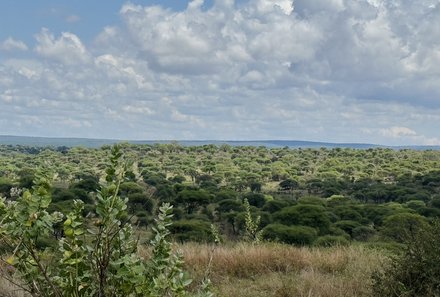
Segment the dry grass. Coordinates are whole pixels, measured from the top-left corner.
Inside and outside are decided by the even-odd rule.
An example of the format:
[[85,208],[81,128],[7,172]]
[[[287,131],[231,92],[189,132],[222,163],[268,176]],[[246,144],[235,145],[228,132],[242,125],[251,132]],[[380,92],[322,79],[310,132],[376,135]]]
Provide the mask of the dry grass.
[[14,285],[5,279],[1,277],[0,278],[0,296],[3,297],[26,297],[30,295],[25,294],[20,288]]
[[[373,270],[379,268],[386,257],[383,252],[358,246],[327,248],[299,248],[291,246],[276,244],[251,245],[247,244],[228,245],[213,247],[208,245],[192,244],[185,244],[177,246],[184,254],[186,269],[194,279],[193,285],[199,284],[207,272],[207,268],[210,267],[208,275],[212,282],[215,295],[221,297],[290,297],[362,297],[371,296],[371,286],[370,275]],[[0,278],[0,296],[11,297],[24,297],[23,292],[16,292],[17,288]],[[140,253],[147,257],[150,251],[143,249]]]
[[183,252],[187,268],[193,275],[196,281],[202,279],[212,253],[211,271],[210,276],[217,296],[240,296],[244,297],[273,296],[283,297],[287,296],[310,297],[371,296],[370,289],[371,285],[370,276],[372,271],[380,266],[385,257],[381,252],[357,246],[332,248],[331,249],[299,248],[282,245],[262,245],[256,246],[240,244],[232,247],[218,247],[213,251],[211,247],[192,244],[180,246]]

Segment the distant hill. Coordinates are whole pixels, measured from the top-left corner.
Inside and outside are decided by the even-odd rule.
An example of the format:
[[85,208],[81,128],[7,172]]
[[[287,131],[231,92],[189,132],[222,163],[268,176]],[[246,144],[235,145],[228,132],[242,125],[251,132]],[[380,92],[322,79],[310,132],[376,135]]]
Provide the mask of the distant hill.
[[434,150],[440,150],[440,146],[387,146],[362,143],[336,143],[290,140],[265,140],[243,141],[204,140],[181,140],[177,141],[163,140],[149,140],[141,141],[105,139],[77,138],[60,138],[38,137],[20,136],[0,135],[0,144],[5,145],[41,146],[48,146],[57,147],[64,146],[69,147],[80,146],[92,148],[97,148],[105,145],[109,145],[122,142],[126,142],[134,144],[144,144],[167,143],[177,142],[178,144],[186,146],[197,146],[211,144],[218,145],[227,144],[233,146],[264,146],[270,148],[278,148],[282,147],[297,148],[345,148],[364,149],[381,147],[386,148],[399,149]]

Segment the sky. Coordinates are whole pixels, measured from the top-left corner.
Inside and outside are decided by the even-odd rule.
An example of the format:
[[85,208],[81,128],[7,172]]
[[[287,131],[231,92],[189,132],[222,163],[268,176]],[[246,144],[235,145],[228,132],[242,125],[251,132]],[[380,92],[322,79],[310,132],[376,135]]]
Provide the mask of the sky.
[[129,2],[114,0],[38,0],[1,0],[0,5],[0,135],[105,138],[135,140],[296,140],[369,143],[392,145],[440,145],[440,0],[211,0],[174,0],[170,1],[134,0]]

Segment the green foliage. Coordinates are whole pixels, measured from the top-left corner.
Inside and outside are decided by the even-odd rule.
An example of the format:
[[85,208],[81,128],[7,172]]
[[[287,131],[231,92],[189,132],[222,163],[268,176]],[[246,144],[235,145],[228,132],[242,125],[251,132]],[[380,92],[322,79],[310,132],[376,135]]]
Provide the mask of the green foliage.
[[281,191],[290,191],[297,187],[298,187],[298,182],[294,180],[290,179],[288,179],[279,183],[279,187]]
[[417,214],[405,213],[398,213],[390,216],[385,219],[381,234],[387,238],[394,240],[398,242],[402,242],[406,241],[408,237],[413,237],[419,230],[424,228],[427,224],[427,220],[423,217]]
[[[172,207],[168,203],[161,206],[153,230],[154,236],[150,243],[152,250],[152,257],[146,260],[139,256],[137,249],[138,242],[133,235],[132,227],[126,220],[127,199],[122,199],[119,195],[121,183],[128,165],[122,161],[122,153],[116,145],[112,150],[110,162],[106,170],[106,176],[96,196],[96,216],[93,220],[93,226],[83,216],[84,203],[80,200],[73,201],[73,208],[65,217],[63,224],[63,237],[58,240],[58,248],[42,248],[38,241],[54,233],[54,226],[60,223],[64,216],[60,213],[48,213],[51,200],[49,179],[43,175],[38,175],[31,190],[27,191],[15,202],[0,200],[0,233],[2,241],[8,247],[1,255],[3,263],[7,264],[10,273],[2,273],[3,277],[14,283],[33,296],[57,297],[66,296],[97,296],[101,297],[124,296],[149,296],[153,297],[172,296],[190,296],[186,287],[192,282],[183,273],[183,260],[180,254],[172,252],[171,244],[167,239],[170,233]],[[212,296],[206,281],[199,296]]]
[[382,271],[376,271],[373,276],[374,286],[374,296],[397,297],[403,296],[408,297],[425,297],[440,296],[440,221],[436,220],[433,225],[424,225],[411,236],[406,238],[404,243],[406,244],[403,253],[391,258],[389,265]]
[[[47,257],[42,251],[37,248],[38,237],[46,237],[53,232],[53,225],[60,221],[63,216],[59,213],[48,214],[47,209],[51,202],[49,178],[43,175],[37,175],[32,189],[24,192],[20,198],[15,202],[5,202],[4,198],[0,202],[0,206],[1,222],[0,229],[2,241],[13,251],[10,255],[2,255],[8,257],[6,260],[2,257],[4,261],[15,269],[17,277],[25,283],[23,285],[29,293],[39,296],[61,296],[60,289],[56,286],[55,281],[51,275],[47,265],[43,260]],[[11,280],[15,275],[10,277]]]
[[306,196],[298,199],[298,204],[307,204],[312,205],[325,206],[326,202],[326,200],[319,197],[311,196]]
[[266,202],[266,203],[261,210],[266,211],[272,213],[276,212],[286,207],[291,205],[288,201],[282,200],[273,200]]
[[371,238],[376,234],[376,230],[373,227],[369,226],[359,226],[352,229],[351,235],[354,240],[363,241],[367,241]]
[[174,222],[172,226],[170,226],[170,231],[175,239],[182,242],[188,241],[199,242],[206,242],[210,241],[211,225],[208,221],[206,221],[195,219],[189,220],[181,220]]
[[217,210],[221,213],[225,213],[233,211],[240,212],[244,210],[244,208],[241,202],[237,200],[233,199],[227,199],[220,201],[218,204]]
[[263,207],[266,202],[265,196],[263,194],[259,193],[252,193],[252,192],[244,195],[244,197],[248,202],[249,204],[258,208],[259,208]]
[[203,190],[199,190],[185,189],[179,193],[177,198],[176,201],[184,205],[188,214],[193,212],[200,206],[208,204],[211,198],[211,197],[207,191]]
[[147,281],[144,295],[157,297],[166,296],[186,296],[188,295],[185,288],[191,283],[191,280],[186,278],[182,270],[183,264],[183,259],[181,253],[173,254],[171,244],[167,239],[170,233],[169,228],[172,225],[171,220],[172,215],[171,214],[172,206],[165,204],[159,208],[159,214],[156,220],[156,227],[153,228],[154,236],[151,242],[153,249],[153,254],[151,260],[147,265],[147,269],[146,273],[147,277]]
[[349,244],[349,242],[345,237],[341,236],[326,235],[318,238],[314,241],[314,245],[317,246],[324,247],[341,246],[345,246]]
[[257,216],[255,220],[253,219],[250,208],[250,205],[247,199],[245,197],[243,204],[244,204],[245,212],[245,228],[244,239],[251,242],[255,243],[259,243],[261,241],[262,231],[261,229],[260,231],[260,223],[261,217]]
[[0,194],[1,194],[6,197],[7,197],[11,194],[10,193],[11,190],[14,186],[13,182],[7,179],[0,177]]
[[313,243],[317,237],[317,233],[316,229],[310,227],[302,226],[287,226],[280,224],[270,224],[263,229],[262,236],[265,240],[280,242],[289,244],[302,245],[309,245]]
[[353,237],[353,230],[356,228],[362,226],[358,222],[349,220],[343,220],[336,222],[334,225],[338,228],[342,229],[344,231],[352,237]]
[[[230,147],[210,145],[196,146],[183,146],[173,142],[169,144],[139,145],[123,144],[124,151],[134,161],[133,165],[127,165],[125,176],[120,185],[118,194],[123,201],[127,198],[127,209],[120,212],[117,220],[124,224],[128,221],[135,225],[144,227],[153,222],[153,212],[164,202],[175,205],[173,221],[204,221],[218,225],[226,240],[235,240],[244,234],[245,226],[245,213],[242,200],[246,197],[251,207],[252,217],[261,216],[260,228],[275,222],[293,226],[307,226],[315,228],[321,235],[347,236],[348,231],[356,241],[377,240],[379,234],[390,240],[402,240],[395,237],[392,224],[384,222],[391,216],[404,213],[421,215],[429,221],[440,216],[439,176],[440,151],[393,150],[380,148],[365,150],[343,149],[294,149],[245,146]],[[82,215],[88,217],[86,229],[95,230],[99,225],[90,225],[96,215],[96,205],[98,198],[99,178],[108,167],[106,162],[111,146],[104,146],[98,149],[80,148],[47,148],[0,145],[0,193],[9,200],[16,200],[22,194],[16,187],[20,185],[32,191],[37,168],[43,167],[54,173],[52,203],[46,211],[50,213],[57,211],[67,214],[73,210],[73,199],[84,201]],[[39,236],[37,243],[40,248],[53,246],[50,236]],[[61,236],[62,224],[58,223],[54,231],[57,237]],[[360,225],[350,226],[346,221],[355,221]]]
[[313,227],[319,229],[321,233],[326,233],[330,225],[330,221],[328,215],[325,210],[323,206],[303,204],[298,205],[285,208],[278,212],[274,214],[274,220],[279,222],[285,225],[299,225]]

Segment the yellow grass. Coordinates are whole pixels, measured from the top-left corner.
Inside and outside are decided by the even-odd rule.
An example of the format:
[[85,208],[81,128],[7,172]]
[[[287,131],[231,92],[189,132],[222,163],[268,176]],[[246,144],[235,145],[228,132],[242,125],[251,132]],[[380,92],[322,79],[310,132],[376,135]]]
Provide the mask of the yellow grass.
[[299,248],[283,245],[260,245],[256,246],[240,244],[232,247],[217,247],[214,251],[211,247],[192,244],[180,246],[184,254],[187,270],[193,274],[196,282],[202,278],[212,254],[210,276],[217,296],[255,296],[287,296],[310,297],[371,296],[371,284],[370,275],[373,270],[380,267],[386,257],[380,252],[358,246],[332,248],[328,249],[319,248]]
[[[186,269],[193,279],[194,288],[207,275],[211,279],[215,296],[224,297],[320,297],[371,297],[371,272],[379,267],[386,259],[384,252],[359,246],[355,246],[328,248],[301,248],[278,244],[269,244],[255,245],[245,244],[214,246],[197,244],[183,244],[175,247],[183,252]],[[0,278],[0,296],[11,297],[24,297],[23,292],[17,292],[17,288]],[[148,257],[149,251],[141,248],[140,253]]]

